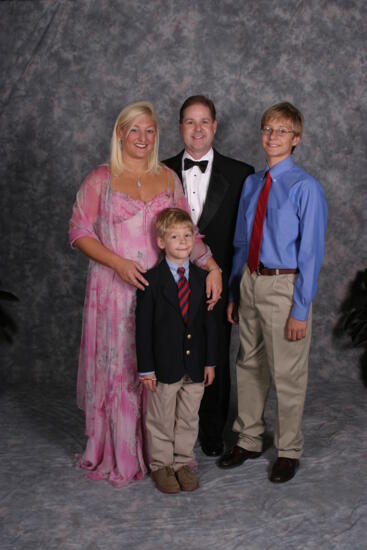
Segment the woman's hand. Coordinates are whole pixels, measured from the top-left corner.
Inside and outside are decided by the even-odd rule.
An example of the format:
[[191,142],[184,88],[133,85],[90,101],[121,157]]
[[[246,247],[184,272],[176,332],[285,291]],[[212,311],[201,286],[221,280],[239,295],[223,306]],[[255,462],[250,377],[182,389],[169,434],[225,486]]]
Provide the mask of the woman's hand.
[[207,301],[208,307],[208,311],[212,310],[217,302],[220,298],[222,291],[222,275],[218,266],[217,268],[211,269],[208,274],[206,278],[206,295],[208,299]]
[[82,237],[75,241],[75,246],[81,250],[85,255],[97,262],[114,270],[122,280],[142,290],[149,284],[142,274],[146,272],[146,271],[138,262],[123,258],[106,247],[96,239],[89,237]]
[[149,284],[142,274],[146,272],[146,271],[138,262],[131,260],[119,257],[117,257],[114,262],[113,269],[119,276],[122,280],[132,285],[141,290],[144,290]]

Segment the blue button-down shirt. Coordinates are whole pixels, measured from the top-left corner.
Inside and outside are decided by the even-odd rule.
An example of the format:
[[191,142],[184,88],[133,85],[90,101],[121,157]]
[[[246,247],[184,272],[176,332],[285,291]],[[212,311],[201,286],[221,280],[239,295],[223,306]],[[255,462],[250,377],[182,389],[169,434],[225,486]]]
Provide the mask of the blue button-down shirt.
[[[262,241],[260,251],[260,262],[268,268],[298,268],[299,272],[294,289],[294,301],[291,314],[297,320],[307,320],[310,306],[317,290],[317,281],[324,253],[324,240],[327,218],[327,206],[321,185],[316,179],[295,164],[290,156],[270,169],[272,184],[269,196],[264,224]],[[265,181],[266,170],[249,176],[246,180],[240,200],[234,240],[234,254],[232,272],[230,278],[230,300],[239,303],[239,285],[243,269],[247,261],[252,230],[259,195]]]

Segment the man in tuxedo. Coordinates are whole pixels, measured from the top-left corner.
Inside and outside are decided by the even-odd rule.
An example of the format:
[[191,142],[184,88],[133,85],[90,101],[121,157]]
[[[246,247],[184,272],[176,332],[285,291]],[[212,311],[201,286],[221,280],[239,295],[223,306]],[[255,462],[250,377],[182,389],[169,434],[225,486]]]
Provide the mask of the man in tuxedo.
[[177,173],[181,180],[191,211],[192,219],[205,239],[222,271],[223,285],[222,299],[218,302],[214,309],[217,324],[218,342],[218,357],[214,383],[206,388],[200,408],[199,438],[202,449],[206,455],[215,457],[221,455],[223,448],[223,432],[228,410],[230,383],[229,358],[230,334],[231,327],[226,317],[226,308],[228,296],[228,279],[231,272],[233,252],[233,239],[238,206],[244,181],[254,170],[252,166],[220,154],[212,146],[217,127],[216,110],[213,102],[204,95],[195,95],[186,99],[180,110],[179,130],[186,149],[175,156],[162,161]]

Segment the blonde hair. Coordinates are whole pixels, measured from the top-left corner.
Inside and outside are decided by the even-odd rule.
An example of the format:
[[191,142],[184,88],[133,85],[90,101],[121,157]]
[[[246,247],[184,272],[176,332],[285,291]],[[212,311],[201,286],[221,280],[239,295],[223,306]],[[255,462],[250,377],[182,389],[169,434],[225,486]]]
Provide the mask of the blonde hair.
[[154,226],[157,236],[158,237],[163,239],[169,229],[176,225],[182,225],[189,226],[192,231],[194,231],[194,228],[192,220],[189,214],[185,211],[179,208],[166,208],[159,213],[156,218]]
[[158,122],[152,103],[145,101],[140,101],[126,106],[119,114],[115,122],[111,139],[110,158],[110,165],[111,171],[114,176],[118,176],[124,171],[125,167],[122,157],[122,152],[120,140],[117,134],[117,129],[123,130],[127,129],[129,131],[133,124],[133,122],[138,116],[145,115],[151,116],[156,133],[154,145],[152,150],[149,154],[147,171],[157,171],[161,165],[158,160],[159,138]]
[[265,126],[270,119],[277,119],[282,118],[290,120],[292,124],[292,128],[295,136],[301,136],[302,134],[304,122],[304,118],[301,112],[294,106],[289,102],[282,102],[272,106],[266,110],[262,116],[261,121],[261,129]]

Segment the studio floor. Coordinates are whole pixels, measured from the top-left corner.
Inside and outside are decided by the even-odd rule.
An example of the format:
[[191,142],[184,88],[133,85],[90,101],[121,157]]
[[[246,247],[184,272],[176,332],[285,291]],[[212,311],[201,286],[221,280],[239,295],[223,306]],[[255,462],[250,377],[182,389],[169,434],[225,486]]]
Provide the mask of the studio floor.
[[[266,415],[269,431],[266,438],[266,450],[261,457],[232,470],[223,471],[197,447],[200,488],[197,492],[164,495],[156,491],[149,476],[122,489],[116,489],[104,481],[91,481],[75,466],[74,455],[82,450],[85,443],[82,414],[75,406],[74,392],[41,386],[7,387],[0,396],[1,456],[0,546],[2,550],[106,550],[125,549],[164,550],[244,549],[248,550],[365,549],[367,528],[367,486],[366,389],[358,379],[335,382],[322,380],[311,370],[304,422],[306,449],[299,472],[294,479],[283,485],[272,484],[267,479],[275,454],[272,444],[272,427],[275,399],[271,396]],[[232,442],[229,430],[227,443]]]

